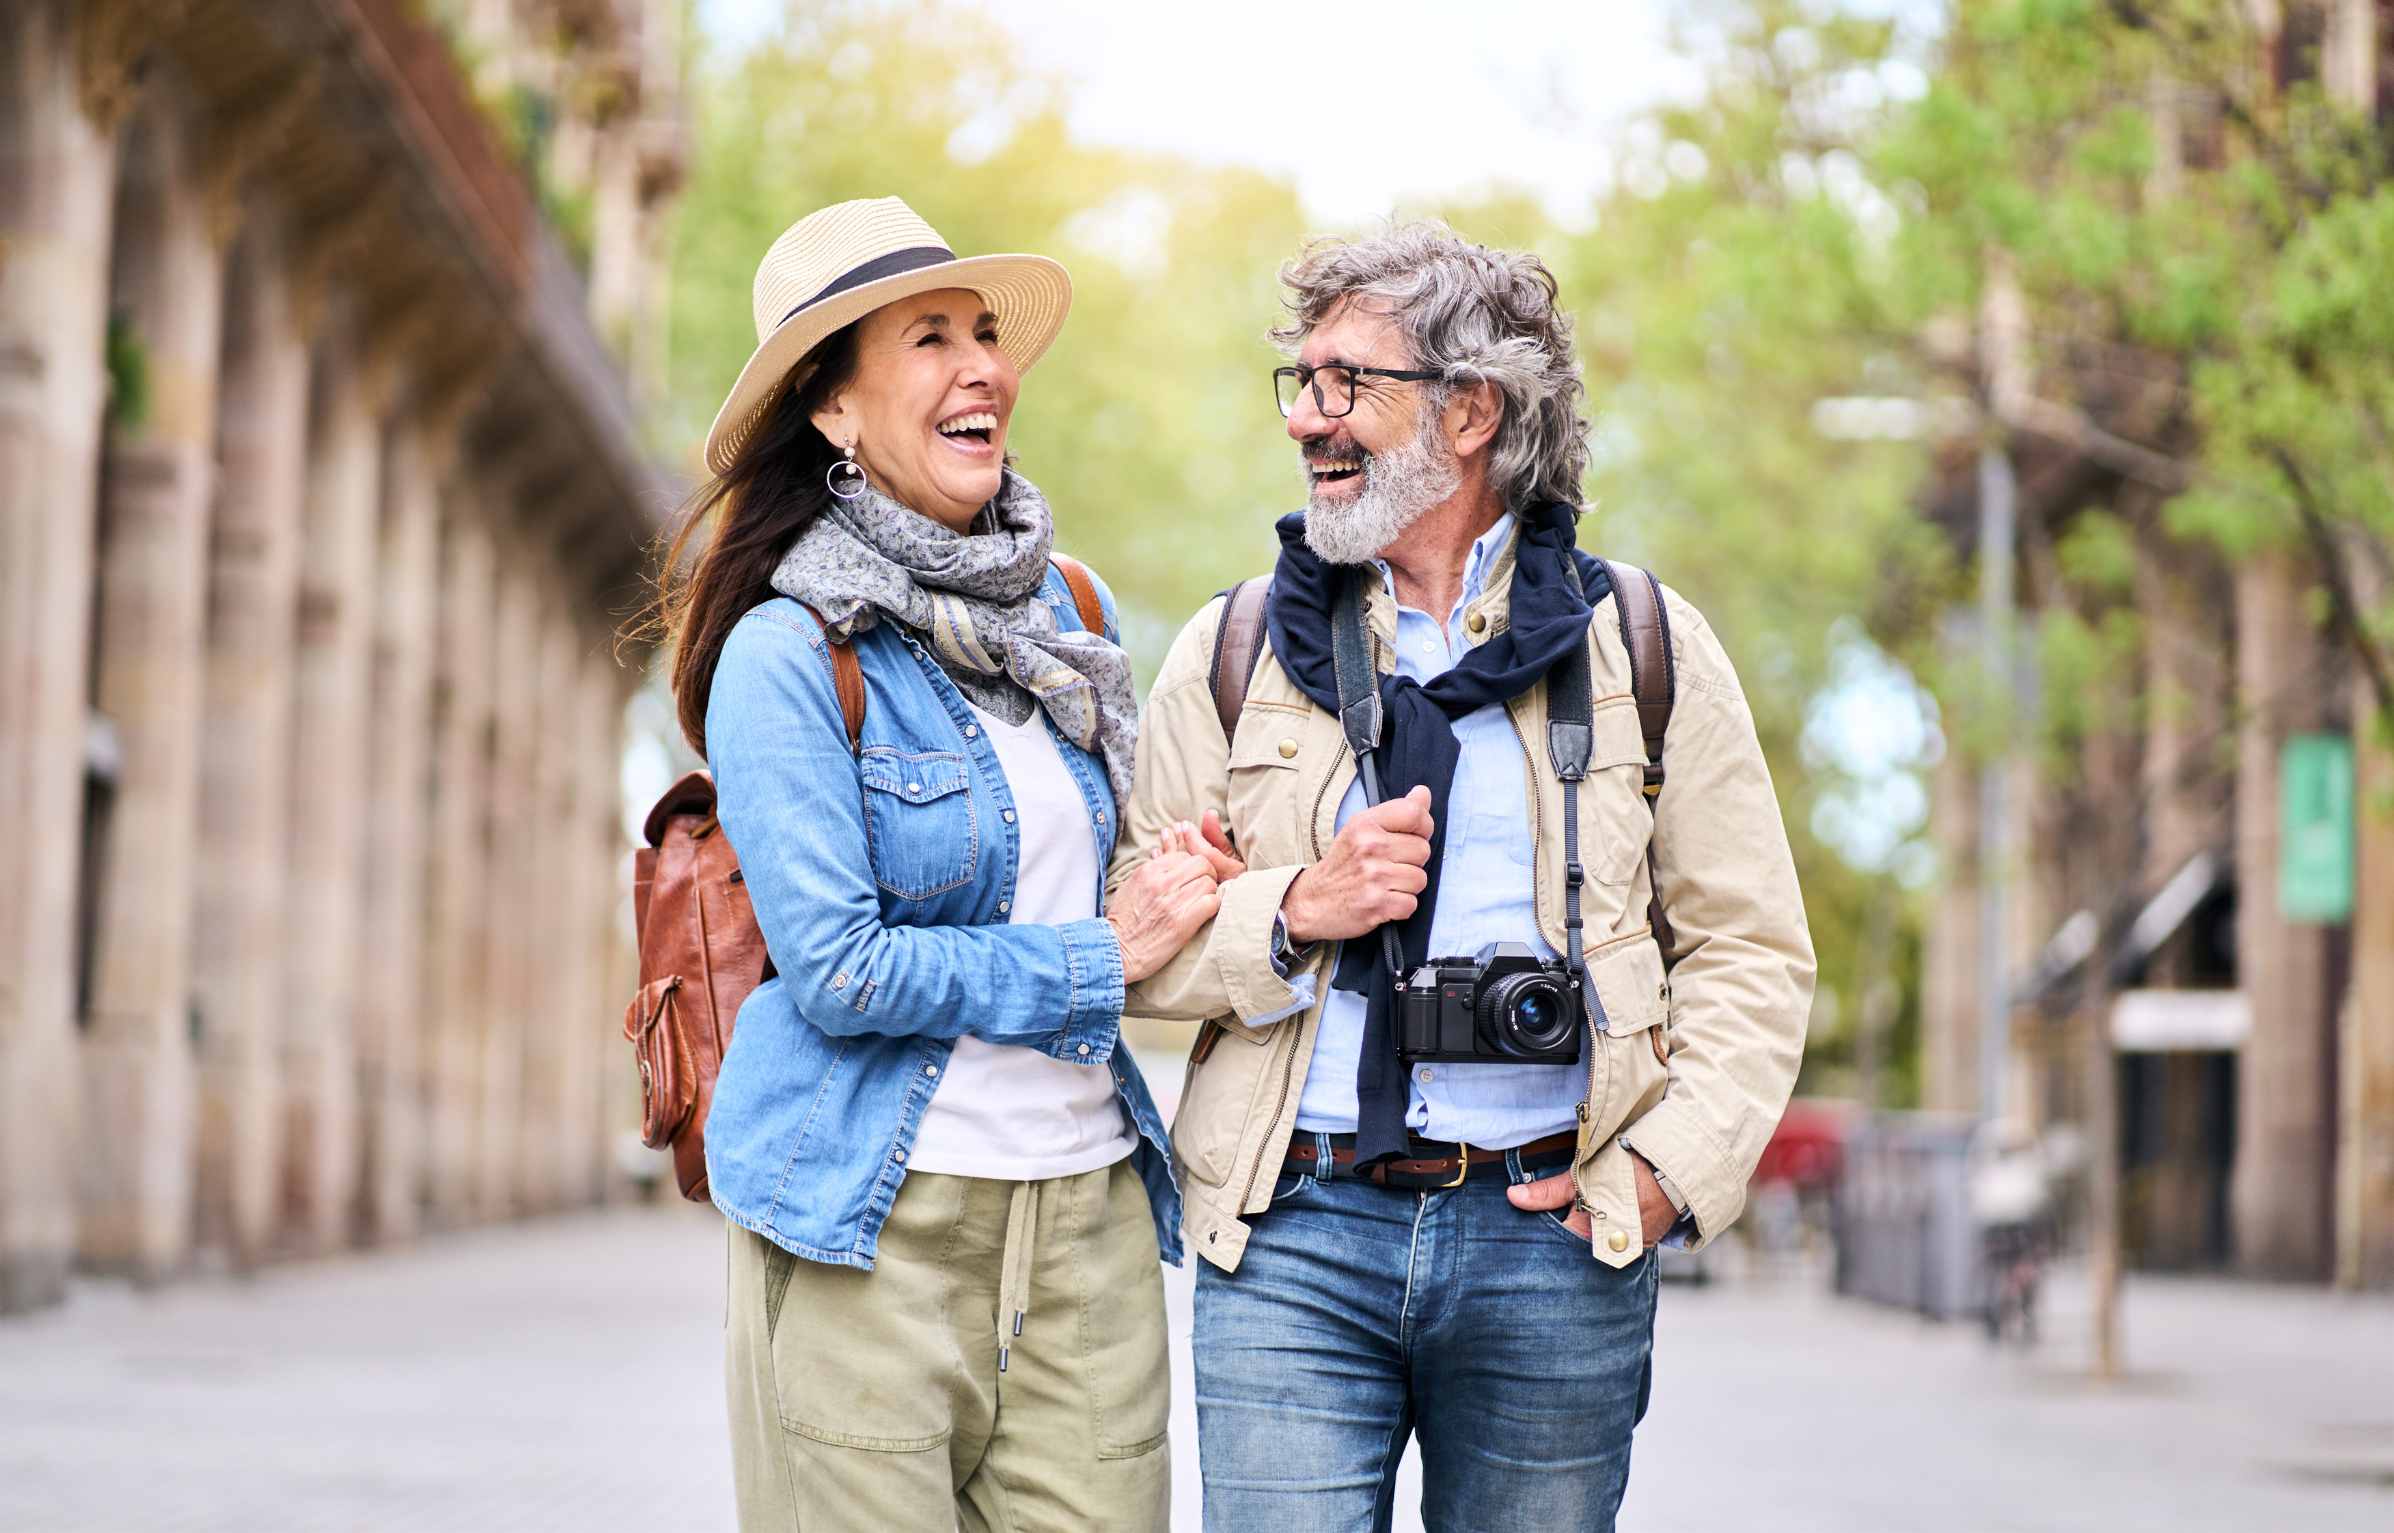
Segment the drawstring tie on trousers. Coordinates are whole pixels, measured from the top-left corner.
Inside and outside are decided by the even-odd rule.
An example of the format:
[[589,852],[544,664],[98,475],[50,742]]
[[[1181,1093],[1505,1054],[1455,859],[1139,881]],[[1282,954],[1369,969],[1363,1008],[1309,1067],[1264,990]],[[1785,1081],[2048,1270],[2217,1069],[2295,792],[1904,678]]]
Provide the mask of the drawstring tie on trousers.
[[999,1336],[998,1372],[1007,1371],[1012,1341],[1020,1336],[1028,1309],[1033,1244],[1038,1208],[1038,1183],[1026,1180],[1015,1184],[1010,1203],[1001,1267],[997,1320]]

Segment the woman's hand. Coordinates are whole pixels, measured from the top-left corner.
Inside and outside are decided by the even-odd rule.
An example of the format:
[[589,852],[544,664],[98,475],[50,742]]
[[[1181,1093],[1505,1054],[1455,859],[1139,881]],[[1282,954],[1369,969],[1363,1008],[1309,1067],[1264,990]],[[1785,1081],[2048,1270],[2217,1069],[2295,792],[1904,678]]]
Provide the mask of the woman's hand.
[[1135,983],[1154,974],[1175,956],[1219,908],[1216,875],[1208,858],[1177,849],[1161,851],[1140,867],[1113,893],[1105,919],[1113,926],[1122,953],[1125,983]]
[[1151,855],[1160,856],[1176,852],[1184,852],[1202,857],[1208,862],[1218,882],[1226,882],[1246,873],[1246,864],[1239,856],[1216,811],[1206,810],[1201,826],[1182,820],[1167,828],[1159,845]]

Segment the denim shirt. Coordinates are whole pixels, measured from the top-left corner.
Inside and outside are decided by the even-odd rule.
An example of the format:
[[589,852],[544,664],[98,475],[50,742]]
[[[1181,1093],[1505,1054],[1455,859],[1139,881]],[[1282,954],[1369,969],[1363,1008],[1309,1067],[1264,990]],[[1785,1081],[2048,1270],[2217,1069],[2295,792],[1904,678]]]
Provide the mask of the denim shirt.
[[[727,639],[712,682],[706,728],[721,822],[735,848],[776,973],[743,1003],[705,1127],[712,1199],[727,1218],[805,1259],[870,1269],[919,1125],[960,1035],[1037,1048],[1057,1059],[1110,1073],[1139,1141],[1132,1160],[1147,1189],[1161,1254],[1180,1261],[1179,1206],[1162,1119],[1129,1051],[1118,1047],[1125,986],[1118,943],[1102,917],[1055,925],[1008,925],[1021,851],[1013,800],[992,747],[960,693],[921,643],[894,624],[880,623],[853,641],[869,695],[860,749],[851,755],[823,631],[802,604],[777,598],[746,613]],[[1085,798],[1103,871],[1116,841],[1116,807],[1101,762],[1058,735],[1059,752]],[[1080,627],[1069,589],[1051,568],[1043,595],[1068,630]]]

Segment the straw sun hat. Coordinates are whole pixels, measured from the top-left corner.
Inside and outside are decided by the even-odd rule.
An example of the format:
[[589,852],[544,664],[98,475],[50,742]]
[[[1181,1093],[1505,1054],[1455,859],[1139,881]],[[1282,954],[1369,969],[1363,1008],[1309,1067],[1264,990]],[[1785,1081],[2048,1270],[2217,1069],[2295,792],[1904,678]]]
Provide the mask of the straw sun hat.
[[753,287],[753,314],[759,342],[708,432],[704,457],[711,472],[724,473],[758,425],[782,382],[818,342],[877,308],[912,294],[959,287],[979,293],[998,317],[999,347],[1026,372],[1055,338],[1070,306],[1070,281],[1062,265],[1045,257],[1020,253],[958,258],[935,231],[901,200],[893,197],[836,203],[795,222],[769,248],[758,268]]

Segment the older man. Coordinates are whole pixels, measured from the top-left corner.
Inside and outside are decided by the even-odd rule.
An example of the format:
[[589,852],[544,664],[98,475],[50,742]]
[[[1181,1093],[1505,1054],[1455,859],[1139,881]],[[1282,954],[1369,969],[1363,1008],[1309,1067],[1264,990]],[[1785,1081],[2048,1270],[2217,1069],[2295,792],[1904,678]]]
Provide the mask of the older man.
[[1702,616],[1639,572],[1588,558],[1573,546],[1586,433],[1569,323],[1538,260],[1468,243],[1441,225],[1408,225],[1360,242],[1318,244],[1290,265],[1280,400],[1310,485],[1308,511],[1288,517],[1260,625],[1217,599],[1184,628],[1152,690],[1118,873],[1158,847],[1213,839],[1225,877],[1219,917],[1132,998],[1139,1012],[1202,1020],[1174,1133],[1198,1270],[1194,1343],[1207,1528],[1386,1529],[1404,1441],[1419,1436],[1428,1528],[1609,1528],[1626,1483],[1631,1435],[1647,1399],[1657,1243],[1713,1240],[1741,1212],[1745,1183],[1793,1084],[1811,989],[1812,953],[1780,815],[1736,675]]

